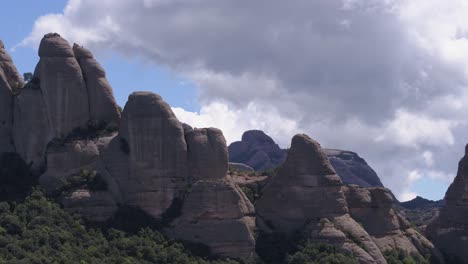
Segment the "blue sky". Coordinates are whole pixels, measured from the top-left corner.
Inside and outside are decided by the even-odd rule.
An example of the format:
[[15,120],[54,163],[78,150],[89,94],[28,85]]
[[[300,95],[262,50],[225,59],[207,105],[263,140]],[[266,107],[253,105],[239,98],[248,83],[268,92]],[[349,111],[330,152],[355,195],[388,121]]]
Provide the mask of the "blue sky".
[[360,0],[275,1],[199,0],[195,1],[161,0],[91,0],[45,1],[20,0],[3,2],[0,20],[0,36],[21,73],[33,71],[38,60],[37,49],[41,37],[47,32],[57,32],[71,42],[75,41],[90,49],[106,71],[118,103],[123,107],[131,91],[144,90],[157,92],[169,103],[180,120],[197,127],[219,127],[229,142],[239,140],[243,132],[250,129],[262,129],[283,147],[287,147],[294,133],[306,133],[326,147],[356,151],[375,169],[385,186],[389,187],[400,200],[408,200],[418,195],[432,199],[441,199],[453,178],[468,139],[468,19],[468,3],[462,0],[386,1]]

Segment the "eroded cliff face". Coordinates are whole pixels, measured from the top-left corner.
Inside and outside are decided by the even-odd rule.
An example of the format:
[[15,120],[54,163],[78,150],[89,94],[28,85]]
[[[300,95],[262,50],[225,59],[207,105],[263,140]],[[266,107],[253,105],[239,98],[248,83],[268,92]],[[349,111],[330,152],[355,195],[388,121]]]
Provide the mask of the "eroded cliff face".
[[9,152],[14,151],[13,138],[12,138],[13,104],[13,91],[14,91],[21,87],[23,82],[11,58],[7,52],[2,41],[0,41],[0,152]]
[[[25,86],[15,98],[13,110],[14,114],[13,131],[13,139],[16,150],[27,163],[31,163],[33,168],[37,173],[42,172],[46,169],[46,155],[47,145],[53,140],[62,140],[79,131],[86,131],[92,126],[96,126],[95,123],[105,127],[111,123],[118,124],[119,118],[118,109],[103,71],[93,59],[91,54],[88,50],[85,57],[83,49],[76,48],[77,55],[67,41],[54,32],[44,36],[40,43],[39,52],[40,59],[35,70],[33,80]],[[77,57],[82,63],[83,67],[78,63]],[[97,116],[96,112],[103,113]],[[96,105],[101,107],[96,109]]]
[[113,138],[103,156],[106,165],[117,184],[124,203],[127,205],[141,209],[156,219],[160,219],[163,213],[171,206],[175,199],[180,198],[187,187],[188,165],[187,147],[182,126],[166,102],[158,95],[147,92],[135,92],[130,95],[122,113],[122,118],[119,132],[117,136]]
[[[304,232],[313,241],[331,243],[347,254],[352,254],[362,263],[386,263],[382,253],[388,250],[402,250],[411,256],[438,255],[431,243],[409,226],[406,220],[393,209],[389,192],[382,188],[345,187],[319,143],[305,135],[294,135],[289,152],[280,151],[273,162],[284,161],[276,176],[262,178],[260,197],[254,206],[234,180],[228,174],[228,150],[221,130],[214,128],[193,129],[179,122],[169,106],[159,95],[149,92],[135,92],[130,95],[122,113],[120,113],[104,71],[88,50],[76,44],[72,47],[59,34],[46,34],[41,42],[39,53],[40,59],[32,81],[23,87],[22,81],[4,47],[0,42],[0,98],[2,111],[0,115],[0,153],[16,152],[31,166],[40,183],[48,193],[56,196],[66,210],[78,213],[91,222],[107,222],[123,207],[132,207],[143,211],[163,224],[167,235],[179,240],[204,244],[214,255],[248,260],[256,256],[256,230],[265,233],[283,233]],[[465,173],[465,158],[460,164],[459,175],[447,194],[448,209],[441,217],[443,223],[434,224],[433,231],[441,240],[452,239],[463,246],[465,212],[467,207]],[[245,135],[243,140],[262,146],[261,151],[280,149],[273,141],[257,131]]]
[[429,240],[411,226],[409,222],[398,212],[392,206],[394,202],[391,192],[387,189],[380,187],[365,188],[357,185],[351,185],[343,187],[347,201],[350,214],[356,221],[362,225],[382,252],[401,252],[416,259],[423,259],[427,256],[431,256],[432,263],[443,263],[443,259],[440,253]]
[[[299,231],[307,232],[311,240],[323,241],[333,244],[340,248],[345,252],[353,254],[362,263],[386,263],[382,254],[371,238],[363,228],[350,217],[347,204],[340,179],[332,167],[326,155],[318,143],[306,135],[300,134],[293,137],[286,161],[279,170],[277,175],[272,177],[263,189],[261,198],[255,203],[257,214],[257,225],[266,233],[277,232],[289,234]],[[350,236],[358,240],[354,242]]]
[[468,261],[468,234],[468,144],[465,148],[465,155],[459,162],[457,175],[445,194],[445,200],[446,206],[442,208],[439,215],[427,226],[426,231],[427,236],[444,255],[450,263],[467,263]]

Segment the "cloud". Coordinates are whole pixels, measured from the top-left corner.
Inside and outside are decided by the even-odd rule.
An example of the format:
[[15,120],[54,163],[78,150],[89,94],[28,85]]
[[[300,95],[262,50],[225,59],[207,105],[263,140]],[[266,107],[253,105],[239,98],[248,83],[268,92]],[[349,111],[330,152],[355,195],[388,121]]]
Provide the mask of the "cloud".
[[[244,109],[234,109],[226,104],[221,102],[214,102],[207,105],[203,106],[199,112],[193,112],[187,111],[181,108],[173,107],[172,109],[180,121],[188,124],[194,127],[216,127],[222,130],[225,137],[228,143],[241,140],[242,133],[247,130],[255,128],[260,129],[275,138],[284,139],[277,142],[281,147],[285,148],[290,145],[289,138],[299,130],[296,121],[283,117],[278,112],[274,113],[276,109],[272,107],[264,106],[251,103]],[[270,112],[272,114],[265,116],[263,112]],[[282,124],[280,127],[275,124]]]
[[402,193],[400,197],[400,201],[402,202],[411,200],[417,197],[417,193],[409,191]]
[[174,108],[179,118],[197,126],[216,126],[222,128],[229,140],[235,140],[246,129],[263,128],[283,145],[287,145],[292,135],[298,132],[306,132],[326,146],[354,150],[364,157],[378,173],[386,185],[394,190],[406,190],[400,194],[407,197],[413,183],[406,182],[407,171],[420,171],[422,176],[441,183],[441,188],[446,188],[445,176],[437,177],[423,172],[430,170],[439,172],[443,175],[452,175],[464,145],[468,140],[466,118],[468,95],[468,4],[463,0],[411,0],[348,0],[288,1],[146,0],[142,1],[124,0],[70,0],[61,14],[49,14],[37,19],[31,32],[20,45],[37,46],[42,35],[50,31],[57,31],[68,39],[85,45],[96,52],[112,49],[125,55],[139,57],[148,62],[166,66],[198,87],[201,109],[197,114]]

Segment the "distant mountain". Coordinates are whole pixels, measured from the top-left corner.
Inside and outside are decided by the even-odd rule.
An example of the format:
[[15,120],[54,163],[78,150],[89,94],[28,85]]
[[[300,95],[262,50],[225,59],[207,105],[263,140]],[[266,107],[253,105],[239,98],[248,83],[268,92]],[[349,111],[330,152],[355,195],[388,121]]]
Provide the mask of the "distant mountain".
[[419,196],[417,196],[417,197],[409,201],[403,202],[400,203],[400,205],[407,209],[422,209],[436,207],[442,207],[445,205],[445,201],[442,199],[437,201],[429,200]]
[[364,159],[360,157],[357,153],[349,151],[344,150],[332,149],[324,149],[332,165],[337,173],[345,184],[354,184],[359,185],[365,187],[384,187],[375,171],[368,165]]
[[287,155],[287,151],[279,147],[272,138],[260,130],[250,130],[243,133],[241,141],[233,142],[228,148],[230,162],[241,163],[248,165],[257,171],[261,171],[275,168],[284,162]]
[[[276,144],[272,138],[260,130],[251,130],[244,132],[241,141],[234,142],[228,147],[229,155],[229,162],[242,163],[251,167],[256,171],[261,171],[275,168],[282,164],[285,160],[287,155],[287,150],[281,148]],[[384,187],[374,170],[368,165],[364,159],[354,152],[344,150],[332,149],[324,149],[333,167],[342,180],[346,184],[354,184],[366,187]]]

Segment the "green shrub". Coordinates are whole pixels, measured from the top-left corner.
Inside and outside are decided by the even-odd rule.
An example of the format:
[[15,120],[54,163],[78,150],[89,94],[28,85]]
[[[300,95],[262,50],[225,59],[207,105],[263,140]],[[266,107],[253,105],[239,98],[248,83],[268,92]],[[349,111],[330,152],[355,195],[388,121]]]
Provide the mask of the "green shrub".
[[316,243],[316,244],[308,242],[304,246],[300,246],[298,251],[286,257],[286,264],[305,264],[309,263],[338,264],[358,264],[357,260],[352,256],[348,256],[341,253],[333,246],[328,244]]
[[426,258],[420,258],[422,257],[417,258],[410,256],[409,255],[402,251],[388,251],[384,253],[385,260],[386,259],[388,263],[389,264],[428,264],[431,262]]
[[32,174],[30,169],[30,165],[26,164],[22,158],[18,154],[14,153],[4,153],[0,155],[0,200],[21,200],[30,192],[31,188],[37,184],[37,178]]
[[80,188],[84,188],[93,191],[103,191],[107,190],[107,183],[99,172],[86,170],[82,170],[77,174],[73,175],[67,179],[65,185],[60,191],[60,193],[71,190],[75,190]]
[[243,192],[253,205],[258,195],[255,190],[247,186],[242,186],[240,187]]

